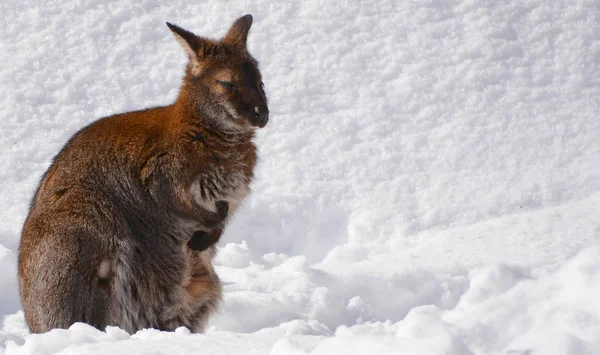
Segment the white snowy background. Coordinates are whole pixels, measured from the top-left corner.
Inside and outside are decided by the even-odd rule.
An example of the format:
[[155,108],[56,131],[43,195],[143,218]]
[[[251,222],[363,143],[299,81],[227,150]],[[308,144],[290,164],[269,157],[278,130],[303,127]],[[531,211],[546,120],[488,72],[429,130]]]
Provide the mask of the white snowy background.
[[[0,322],[0,354],[178,354],[513,354],[600,354],[600,55],[600,6],[597,0],[524,0],[502,1],[447,0],[281,1],[202,1],[4,0],[0,3]],[[164,23],[169,20],[201,35],[219,38],[236,18],[247,13],[255,15],[248,46],[260,63],[270,101],[271,121],[257,136],[261,160],[252,194],[224,234],[216,264],[226,292],[223,304],[206,334],[195,336],[182,327],[173,333],[144,330],[131,335],[115,327],[102,332],[84,324],[39,335],[28,334],[19,302],[16,269],[20,233],[34,188],[53,157],[74,132],[101,116],[173,102],[187,58]]]

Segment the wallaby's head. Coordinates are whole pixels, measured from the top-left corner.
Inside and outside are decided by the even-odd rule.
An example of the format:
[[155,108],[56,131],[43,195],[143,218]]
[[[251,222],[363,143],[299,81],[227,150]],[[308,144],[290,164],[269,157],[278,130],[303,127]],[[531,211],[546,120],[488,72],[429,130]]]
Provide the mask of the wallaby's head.
[[217,41],[198,36],[173,24],[166,23],[190,58],[184,82],[185,90],[191,95],[197,109],[202,111],[208,118],[217,120],[220,125],[230,128],[249,129],[255,127],[264,127],[268,121],[269,113],[263,84],[257,61],[248,53],[246,44],[248,35],[252,22],[252,15],[247,15],[236,20],[223,38]]

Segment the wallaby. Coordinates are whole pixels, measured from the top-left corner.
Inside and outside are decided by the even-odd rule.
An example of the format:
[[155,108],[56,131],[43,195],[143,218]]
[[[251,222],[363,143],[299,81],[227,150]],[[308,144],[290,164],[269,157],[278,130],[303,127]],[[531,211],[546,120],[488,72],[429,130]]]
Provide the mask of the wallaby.
[[248,194],[257,158],[253,137],[255,129],[266,125],[270,113],[257,61],[247,52],[246,43],[253,16],[247,15],[237,19],[222,39],[213,40],[197,36],[175,25],[166,23],[188,55],[189,61],[178,97],[172,105],[120,114],[100,119],[75,134],[56,157],[40,182],[23,228],[19,257],[19,279],[21,300],[30,332],[39,333],[55,328],[67,328],[75,322],[85,322],[103,330],[108,325],[116,325],[131,333],[143,328],[171,330],[184,325],[194,332],[202,332],[209,316],[216,308],[221,298],[221,287],[212,265],[215,247],[227,220]]

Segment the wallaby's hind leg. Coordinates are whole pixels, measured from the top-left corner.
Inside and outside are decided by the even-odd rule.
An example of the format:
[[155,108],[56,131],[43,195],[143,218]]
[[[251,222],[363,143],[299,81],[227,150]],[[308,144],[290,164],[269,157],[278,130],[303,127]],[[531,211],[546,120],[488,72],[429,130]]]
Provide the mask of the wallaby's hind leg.
[[[216,253],[215,246],[213,245],[206,250],[200,252],[196,251],[192,251],[188,256],[190,261],[190,278],[185,287],[190,305],[194,311],[190,321],[191,325],[190,331],[197,333],[203,333],[207,324],[209,316],[215,312],[222,298],[222,293],[219,279],[212,266],[211,260]],[[223,230],[217,230],[218,236]]]
[[110,296],[110,283],[106,284],[107,279],[101,281],[98,276],[98,266],[89,256],[90,247],[81,247],[75,238],[46,238],[52,242],[38,244],[31,253],[25,256],[25,261],[30,267],[22,271],[21,280],[23,291],[23,305],[27,322],[32,333],[38,333],[45,332],[55,328],[67,328],[76,322],[84,322],[103,330],[106,326]]

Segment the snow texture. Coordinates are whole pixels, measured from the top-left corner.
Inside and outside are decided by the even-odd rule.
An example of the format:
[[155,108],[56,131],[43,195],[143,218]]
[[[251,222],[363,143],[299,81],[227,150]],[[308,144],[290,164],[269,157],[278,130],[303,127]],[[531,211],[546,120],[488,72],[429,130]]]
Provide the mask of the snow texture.
[[[545,354],[600,354],[600,78],[600,9],[596,0],[521,0],[499,1],[445,0],[284,1],[167,1],[110,2],[103,0],[4,0],[0,4],[0,206],[0,354],[163,354],[186,353],[251,354]],[[171,103],[176,96],[187,58],[163,22],[171,21],[204,36],[221,37],[234,19],[247,13],[255,15],[248,46],[260,64],[270,101],[271,121],[256,137],[261,157],[252,194],[227,229],[216,262],[226,296],[206,335],[191,334],[184,327],[170,333],[147,329],[131,335],[115,327],[102,332],[84,324],[30,336],[20,309],[16,269],[20,233],[35,186],[56,153],[74,132],[103,115]]]

